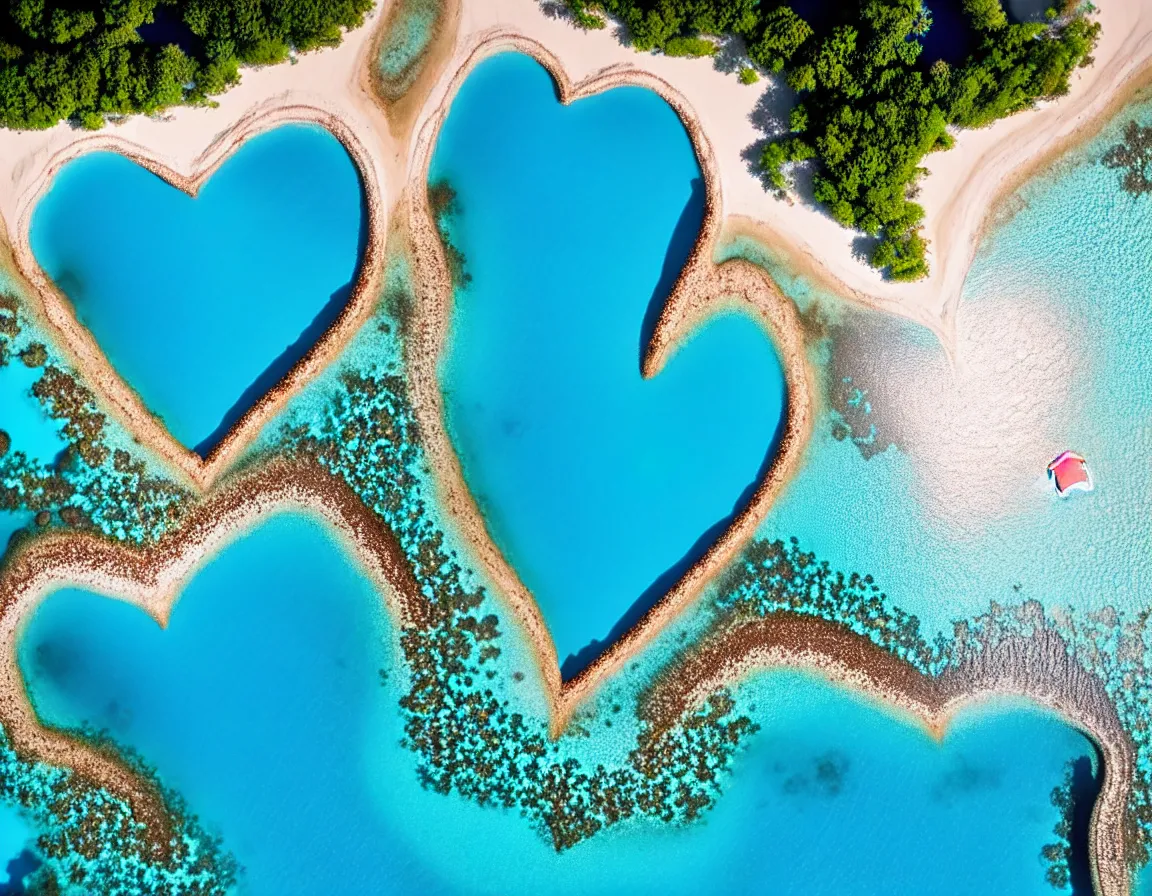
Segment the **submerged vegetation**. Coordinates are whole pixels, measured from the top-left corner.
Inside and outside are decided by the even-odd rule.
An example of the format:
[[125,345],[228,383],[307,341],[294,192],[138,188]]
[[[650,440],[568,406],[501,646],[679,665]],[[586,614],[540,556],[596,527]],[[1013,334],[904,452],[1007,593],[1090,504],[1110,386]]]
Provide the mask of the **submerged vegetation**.
[[1122,141],[1114,146],[1103,156],[1102,161],[1106,167],[1123,171],[1121,183],[1123,189],[1131,195],[1136,196],[1152,194],[1152,126],[1143,126],[1133,120],[1126,126]]
[[961,0],[975,49],[959,63],[924,58],[923,40],[932,26],[931,5],[919,0],[870,0],[830,5],[827,17],[808,23],[788,3],[750,0],[565,0],[576,23],[587,28],[605,27],[601,12],[618,18],[635,49],[681,55],[685,41],[699,41],[702,35],[734,35],[745,42],[748,59],[764,71],[780,74],[798,97],[785,123],[781,122],[758,160],[766,183],[781,192],[793,186],[789,171],[797,164],[810,163],[814,170],[812,197],[839,223],[874,238],[868,260],[895,280],[916,280],[928,275],[927,242],[920,232],[925,210],[914,201],[925,155],[952,146],[952,129],[980,127],[1068,91],[1071,72],[1089,63],[1100,25],[1089,20],[1091,4],[1066,0],[1051,12],[1048,23],[1011,24],[999,0]]
[[444,14],[444,0],[396,0],[389,8],[387,23],[383,26],[377,70],[378,84],[385,99],[391,102],[398,102],[416,81],[424,67],[430,47],[440,31]]
[[[0,126],[12,128],[47,128],[66,118],[91,129],[102,125],[106,116],[154,112],[180,104],[201,102],[239,82],[239,65],[265,65],[286,61],[293,50],[300,52],[340,44],[342,29],[359,27],[373,0],[102,0],[84,0],[62,6],[38,0],[12,0],[0,14]],[[145,36],[159,18],[166,27],[156,29],[157,39]]]
[[[40,403],[48,417],[58,422],[65,449],[49,462],[29,457],[20,442],[8,433],[0,430],[0,512],[32,513],[39,527],[55,521],[70,528],[93,529],[113,538],[138,542],[155,540],[181,516],[188,502],[189,493],[171,481],[149,470],[143,459],[116,445],[108,417],[97,407],[95,395],[76,376],[53,359],[43,343],[30,340],[17,296],[0,292],[0,367],[18,358],[25,366],[42,369],[31,388],[31,397]],[[8,547],[0,543],[0,556]]]
[[455,190],[447,180],[441,180],[428,185],[427,192],[429,210],[439,232],[449,271],[454,287],[460,289],[472,281],[467,269],[466,257],[453,240],[451,233],[451,222],[461,211],[458,196]]

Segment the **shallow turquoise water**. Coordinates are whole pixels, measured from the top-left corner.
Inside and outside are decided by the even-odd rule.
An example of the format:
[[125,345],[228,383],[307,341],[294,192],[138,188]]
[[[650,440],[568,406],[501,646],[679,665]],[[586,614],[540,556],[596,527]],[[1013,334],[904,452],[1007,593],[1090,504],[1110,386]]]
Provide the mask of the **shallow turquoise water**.
[[410,75],[409,70],[425,51],[434,33],[436,23],[441,11],[441,0],[399,0],[403,5],[403,9],[382,42],[379,59],[380,72],[388,79],[396,79],[403,75]]
[[382,881],[419,893],[427,882],[389,826],[394,823],[373,799],[368,784],[382,774],[377,754],[396,749],[397,730],[382,738],[381,729],[394,722],[395,705],[381,698],[379,670],[390,665],[389,624],[376,595],[320,526],[305,517],[278,517],[224,551],[185,590],[166,631],[132,606],[74,590],[55,593],[35,615],[20,643],[19,655],[38,713],[61,725],[92,724],[139,750],[168,783],[186,795],[210,831],[221,834],[245,867],[248,893],[374,892],[372,883]]
[[8,893],[10,888],[17,886],[23,877],[38,865],[38,860],[34,858],[37,831],[17,808],[4,804],[0,809],[0,893]]
[[639,376],[642,343],[698,232],[703,204],[701,176],[689,139],[674,112],[656,94],[637,88],[618,89],[562,108],[548,73],[527,56],[506,54],[482,63],[469,77],[454,102],[436,148],[430,180],[447,180],[458,194],[459,212],[451,223],[452,240],[464,254],[471,283],[459,291],[442,379],[448,426],[470,489],[480,504],[493,538],[538,601],[569,675],[599,653],[604,639],[627,628],[707,546],[740,504],[772,451],[785,399],[782,371],[773,347],[753,320],[731,312],[703,326],[651,382]]
[[91,330],[113,365],[180,442],[205,454],[245,410],[286,372],[341,310],[356,275],[364,221],[362,192],[357,170],[338,140],[318,126],[290,125],[249,140],[192,199],[116,153],[92,153],[63,167],[32,216],[30,242],[38,262],[74,303],[80,321]]
[[11,439],[10,451],[23,451],[29,459],[50,463],[67,445],[60,433],[61,424],[49,417],[40,403],[31,393],[31,388],[41,374],[41,369],[27,367],[18,358],[14,358],[0,369],[0,427]]
[[910,724],[798,672],[762,676],[740,698],[762,725],[714,811],[700,824],[681,829],[639,822],[608,832],[559,855],[517,815],[422,790],[411,754],[400,746],[399,674],[391,674],[382,688],[379,669],[392,670],[389,625],[376,596],[317,522],[284,515],[266,523],[210,561],[183,593],[166,631],[127,604],[79,591],[59,591],[45,600],[19,637],[19,659],[39,714],[61,725],[91,722],[142,753],[246,867],[242,892],[275,896],[287,892],[505,894],[654,894],[738,893],[887,894],[1050,893],[1039,854],[1058,818],[1048,799],[1068,763],[1089,751],[1084,737],[1044,714],[1007,705],[968,711],[939,746]]
[[[1012,204],[1014,216],[984,241],[966,283],[957,318],[957,366],[949,367],[930,333],[878,314],[845,315],[840,362],[829,374],[831,380],[847,372],[867,394],[877,432],[897,445],[867,460],[851,444],[833,440],[828,421],[817,430],[803,470],[772,512],[762,531],[770,535],[794,535],[835,567],[873,574],[894,603],[918,615],[929,632],[950,632],[952,621],[988,611],[991,600],[1008,605],[1032,597],[1052,608],[1140,610],[1152,591],[1152,519],[1147,512],[1152,496],[1152,309],[1146,287],[1152,277],[1152,200],[1128,196],[1119,188],[1120,175],[1098,163],[1133,113],[1147,119],[1147,107],[1127,111],[1104,135],[1019,192]],[[1044,475],[1047,462],[1066,448],[1085,454],[1096,481],[1094,493],[1056,498]]]
[[[0,367],[0,427],[10,438],[9,452],[21,451],[32,460],[50,464],[67,445],[60,433],[60,424],[48,417],[43,407],[29,390],[42,371],[26,367],[18,358],[11,358],[8,364]],[[0,556],[4,552],[12,535],[31,521],[32,513],[0,510]]]

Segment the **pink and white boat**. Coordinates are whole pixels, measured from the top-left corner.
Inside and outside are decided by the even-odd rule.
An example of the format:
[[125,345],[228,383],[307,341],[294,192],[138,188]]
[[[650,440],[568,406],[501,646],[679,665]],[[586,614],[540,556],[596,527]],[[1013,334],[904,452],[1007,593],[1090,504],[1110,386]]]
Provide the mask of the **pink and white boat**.
[[1073,490],[1092,491],[1094,487],[1092,477],[1084,457],[1072,451],[1065,451],[1055,458],[1047,467],[1049,478],[1053,481],[1057,494],[1062,496]]

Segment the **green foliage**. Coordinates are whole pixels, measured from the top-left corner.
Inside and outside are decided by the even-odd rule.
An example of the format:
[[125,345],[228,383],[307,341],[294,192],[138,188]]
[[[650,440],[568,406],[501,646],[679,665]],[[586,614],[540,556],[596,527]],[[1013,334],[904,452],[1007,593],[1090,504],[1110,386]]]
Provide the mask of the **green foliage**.
[[[921,0],[845,0],[826,22],[809,23],[781,0],[602,0],[596,5],[623,22],[636,49],[691,48],[702,34],[736,34],[745,39],[749,58],[762,69],[783,74],[789,87],[802,96],[788,118],[788,131],[765,148],[760,159],[766,184],[777,190],[787,190],[789,165],[808,160],[814,161],[814,196],[837,222],[880,238],[871,261],[895,280],[910,280],[927,275],[926,242],[919,232],[924,210],[909,200],[924,170],[920,165],[926,154],[952,147],[951,127],[979,127],[1067,91],[1072,71],[1089,62],[1100,28],[1087,17],[1091,9],[1077,0],[1064,0],[1049,23],[1010,24],[1000,0],[963,0],[963,8],[979,41],[974,51],[959,66],[937,61],[927,66],[919,57],[931,17]],[[583,8],[587,0],[571,0]]]
[[704,38],[682,37],[677,36],[670,39],[664,44],[663,50],[666,55],[680,57],[701,57],[715,55],[718,49],[717,45],[713,42]]
[[[66,118],[88,128],[98,128],[106,115],[153,113],[175,105],[200,102],[238,82],[240,64],[269,64],[285,60],[292,48],[301,51],[339,44],[342,28],[358,27],[372,0],[80,0],[60,6],[39,0],[12,0],[0,14],[0,126],[12,128],[47,128]],[[176,45],[151,46],[136,31],[152,21],[160,4],[170,6],[170,15],[182,20],[201,43],[188,53]]]
[[963,10],[967,14],[975,29],[985,31],[991,31],[1003,28],[1009,24],[1000,0],[963,0]]
[[911,230],[905,233],[886,236],[877,246],[870,260],[873,266],[880,269],[887,269],[890,278],[897,281],[912,281],[920,279],[927,275],[928,269],[926,258],[927,242],[920,234],[918,230]]
[[771,71],[780,72],[813,34],[812,28],[799,16],[785,5],[767,13],[763,18],[758,39],[749,45],[749,56],[756,63]]
[[756,84],[761,79],[758,73],[752,66],[743,66],[738,75],[738,79],[741,84],[750,85]]
[[606,23],[603,18],[587,8],[584,0],[565,0],[565,6],[577,27],[587,30],[600,30],[606,27]]

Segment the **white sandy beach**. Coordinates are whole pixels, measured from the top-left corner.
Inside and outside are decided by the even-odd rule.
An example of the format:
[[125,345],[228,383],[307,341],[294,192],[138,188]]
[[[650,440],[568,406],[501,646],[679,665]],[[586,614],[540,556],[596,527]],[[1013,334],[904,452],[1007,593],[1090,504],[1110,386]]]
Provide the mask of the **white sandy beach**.
[[[620,44],[612,29],[583,33],[563,19],[546,16],[537,0],[484,0],[463,5],[452,58],[443,67],[413,126],[417,133],[434,112],[459,65],[484,32],[516,31],[547,46],[575,81],[612,65],[646,70],[670,83],[695,110],[713,147],[720,172],[724,214],[756,229],[800,270],[842,295],[902,314],[935,330],[949,343],[957,300],[980,234],[997,199],[1054,152],[1091,131],[1137,85],[1152,56],[1152,0],[1109,0],[1098,12],[1104,31],[1092,67],[1075,73],[1071,95],[982,130],[959,134],[955,148],[925,160],[931,174],[923,183],[920,200],[927,210],[926,234],[931,242],[932,276],[916,284],[890,284],[852,254],[852,236],[815,207],[780,201],[765,192],[743,156],[764,135],[752,121],[763,95],[776,89],[766,82],[747,88],[706,60],[679,59],[636,52]],[[385,206],[391,211],[411,172],[407,141],[390,134],[384,115],[372,100],[367,75],[375,31],[383,16],[378,8],[364,27],[348,35],[340,48],[303,55],[296,63],[243,72],[242,84],[222,96],[212,109],[179,108],[157,119],[137,117],[104,129],[174,171],[192,171],[228,141],[227,132],[242,121],[283,106],[310,105],[341,118],[368,150]],[[9,245],[19,244],[19,232],[54,160],[91,135],[63,124],[44,132],[0,132],[0,165],[13,174],[0,184],[0,210]]]

